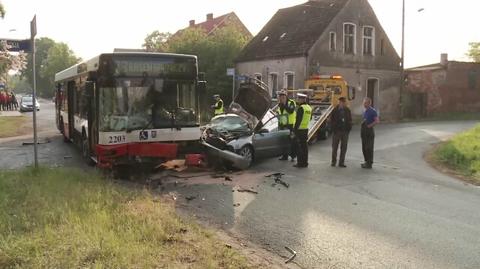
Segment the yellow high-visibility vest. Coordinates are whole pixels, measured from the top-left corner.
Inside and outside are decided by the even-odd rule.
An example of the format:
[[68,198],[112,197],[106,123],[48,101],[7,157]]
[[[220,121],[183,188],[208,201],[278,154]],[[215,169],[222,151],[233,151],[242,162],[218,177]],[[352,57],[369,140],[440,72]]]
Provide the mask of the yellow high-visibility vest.
[[300,124],[299,127],[300,130],[307,130],[311,119],[312,113],[312,107],[307,104],[301,104],[303,105],[299,106],[303,108],[303,116]]
[[221,104],[220,108],[216,108],[214,111],[215,116],[216,115],[219,115],[224,113],[224,107],[223,102],[224,101],[220,100],[215,104],[215,108],[216,107],[220,106],[218,105]]
[[[294,110],[294,112],[289,114],[285,108],[282,112],[279,106],[277,110],[280,116],[279,118],[279,122],[280,126],[294,125],[296,120],[296,110]],[[287,100],[287,106],[290,106],[293,102],[293,106],[297,107],[295,101],[291,100]]]

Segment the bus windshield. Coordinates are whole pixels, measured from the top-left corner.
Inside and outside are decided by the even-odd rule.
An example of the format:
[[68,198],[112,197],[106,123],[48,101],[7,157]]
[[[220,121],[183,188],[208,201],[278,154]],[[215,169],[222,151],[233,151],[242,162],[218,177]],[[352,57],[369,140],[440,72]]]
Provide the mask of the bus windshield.
[[170,128],[193,127],[198,126],[196,113],[197,103],[194,81],[186,80],[173,80],[154,78],[115,78],[116,87],[104,87],[100,88],[100,112],[100,131],[125,131],[140,130],[150,128]]

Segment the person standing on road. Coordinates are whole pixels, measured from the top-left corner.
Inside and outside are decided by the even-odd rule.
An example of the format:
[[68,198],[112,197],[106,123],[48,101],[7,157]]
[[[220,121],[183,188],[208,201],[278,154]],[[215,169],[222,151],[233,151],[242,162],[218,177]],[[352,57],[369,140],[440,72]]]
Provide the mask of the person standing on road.
[[346,105],[346,97],[340,97],[339,102],[332,112],[331,119],[331,128],[333,133],[332,142],[332,155],[331,166],[335,167],[337,163],[337,154],[339,143],[340,145],[340,150],[339,167],[344,168],[346,167],[345,162],[345,155],[346,155],[349,133],[352,127],[352,118],[350,109]]
[[219,115],[224,114],[224,104],[222,99],[221,99],[219,94],[216,94],[213,96],[216,103],[210,107],[214,109],[214,116],[215,116]]
[[294,127],[294,131],[295,137],[297,141],[298,150],[297,155],[297,163],[293,166],[299,168],[304,168],[308,167],[308,146],[307,142],[308,138],[308,128],[312,115],[312,108],[306,103],[307,95],[298,92],[297,97],[297,102],[299,105],[296,112],[296,119]]
[[372,106],[372,101],[369,97],[365,97],[363,103],[365,110],[363,114],[363,120],[361,128],[362,151],[363,153],[365,162],[360,166],[363,168],[368,169],[372,168],[374,153],[374,139],[375,137],[374,126],[379,123],[379,119],[378,114]]
[[0,111],[5,111],[6,105],[6,96],[4,91],[0,91]]
[[292,162],[295,160],[297,153],[297,143],[295,138],[293,134],[293,131],[296,119],[296,104],[294,100],[289,99],[287,91],[284,89],[278,93],[279,102],[277,110],[277,114],[280,116],[278,121],[280,130],[290,130],[290,153],[286,149],[283,153],[282,156],[279,160],[283,161],[288,160],[288,155],[290,155]]

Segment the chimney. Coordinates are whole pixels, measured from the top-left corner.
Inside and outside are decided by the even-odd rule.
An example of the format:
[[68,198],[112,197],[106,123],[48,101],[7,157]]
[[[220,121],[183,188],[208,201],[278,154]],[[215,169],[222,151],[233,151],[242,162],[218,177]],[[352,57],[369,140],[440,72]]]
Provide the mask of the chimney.
[[195,25],[195,20],[190,20],[189,23],[189,27],[191,27]]
[[446,66],[448,63],[448,54],[446,53],[442,53],[441,55],[441,59],[440,64],[444,66]]
[[206,16],[207,21],[212,21],[213,19],[213,13],[208,13]]

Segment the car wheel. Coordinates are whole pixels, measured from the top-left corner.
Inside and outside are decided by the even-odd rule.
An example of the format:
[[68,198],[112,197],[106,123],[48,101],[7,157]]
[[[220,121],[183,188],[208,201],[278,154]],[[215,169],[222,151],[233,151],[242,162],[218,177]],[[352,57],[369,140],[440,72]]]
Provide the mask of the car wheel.
[[252,164],[254,159],[254,155],[253,148],[251,146],[247,145],[241,148],[239,152],[240,155],[247,159],[248,163],[248,167],[250,167]]

